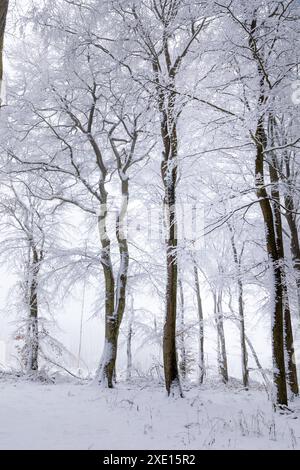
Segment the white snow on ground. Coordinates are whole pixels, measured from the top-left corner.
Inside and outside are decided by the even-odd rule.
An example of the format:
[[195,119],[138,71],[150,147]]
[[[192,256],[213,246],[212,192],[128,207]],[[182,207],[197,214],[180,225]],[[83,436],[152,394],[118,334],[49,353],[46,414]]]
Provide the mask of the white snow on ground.
[[185,399],[167,398],[162,387],[148,384],[119,384],[115,390],[103,390],[95,386],[70,383],[44,384],[33,382],[0,378],[0,449],[171,449],[300,449],[300,401],[294,402],[292,407],[295,412],[287,415],[274,415],[263,391],[249,392],[231,389],[212,384],[201,388],[193,387],[185,393]]

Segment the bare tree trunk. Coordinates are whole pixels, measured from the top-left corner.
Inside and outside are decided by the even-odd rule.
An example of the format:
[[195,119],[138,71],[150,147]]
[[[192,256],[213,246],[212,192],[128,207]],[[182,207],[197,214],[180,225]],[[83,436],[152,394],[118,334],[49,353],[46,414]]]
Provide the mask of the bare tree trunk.
[[[270,383],[266,374],[259,360],[258,356],[252,343],[249,337],[248,337],[245,332],[245,340],[248,347],[253,357],[258,369],[260,372],[265,383],[265,387],[267,391],[267,392],[269,396],[270,390]],[[241,327],[239,317],[237,317],[232,307],[231,294],[230,295],[229,308],[233,316],[232,321],[236,324],[240,331]],[[248,374],[249,372],[249,367],[248,369]]]
[[251,352],[258,369],[260,372],[262,376],[265,383],[266,388],[269,394],[270,383],[266,374],[259,360],[258,356],[252,343],[247,335],[246,334],[245,339],[247,344]]
[[287,187],[287,190],[285,196],[285,209],[286,207],[285,216],[289,227],[290,233],[290,248],[291,252],[294,271],[295,272],[297,293],[298,309],[298,314],[300,319],[300,246],[298,230],[297,224],[297,220],[296,209],[292,189],[293,185],[291,179],[291,174],[289,157],[287,151],[284,156],[285,165],[286,173],[286,178],[284,182]]
[[218,293],[214,292],[213,294],[214,302],[214,309],[215,321],[217,330],[218,346],[218,366],[220,375],[224,384],[228,383],[228,369],[227,356],[225,336],[224,330],[224,326],[222,306],[222,293],[220,290]]
[[[177,286],[178,277],[177,258],[178,244],[177,240],[176,195],[178,156],[178,138],[177,131],[178,121],[183,108],[182,104],[177,102],[176,78],[186,57],[201,31],[206,25],[206,18],[198,25],[182,22],[181,13],[181,2],[177,0],[165,0],[157,2],[152,2],[151,7],[154,13],[153,18],[157,26],[153,26],[154,35],[144,27],[142,15],[135,5],[132,9],[132,15],[136,25],[135,30],[138,34],[138,40],[142,45],[148,57],[148,62],[152,67],[153,77],[152,81],[156,87],[155,103],[159,111],[162,149],[162,158],[161,171],[164,188],[164,201],[166,216],[166,269],[167,273],[166,292],[166,310],[163,339],[163,352],[165,384],[168,395],[173,394],[182,394],[178,369],[176,347]],[[179,41],[183,43],[183,47],[174,47],[174,34],[177,34]],[[183,29],[187,31],[189,36],[187,40],[180,41]]]
[[105,335],[105,342],[103,354],[97,374],[97,379],[99,383],[103,384],[107,383],[108,388],[113,388],[117,355],[119,332],[126,304],[126,292],[129,262],[129,253],[127,240],[125,237],[123,224],[127,211],[129,195],[128,190],[128,178],[124,174],[121,179],[122,199],[122,206],[116,221],[116,236],[118,243],[120,259],[117,277],[115,282],[110,252],[110,241],[107,234],[106,225],[107,213],[106,200],[102,207],[102,213],[99,219],[99,224],[100,236],[102,244],[102,266],[104,271],[106,296]]
[[166,388],[169,395],[172,393],[176,393],[176,389],[180,386],[177,361],[176,342],[176,327],[177,305],[177,279],[178,275],[177,262],[176,216],[175,211],[175,186],[171,189],[167,189],[166,205],[166,209],[168,213],[168,225],[167,230],[168,234],[167,245],[167,273],[166,296],[166,312],[163,339],[163,349],[164,367]]
[[84,312],[85,302],[86,286],[86,282],[84,282],[83,290],[82,295],[82,302],[81,309],[80,322],[79,341],[78,349],[77,366],[78,372],[80,376],[81,371],[80,367],[81,361],[82,341],[83,337],[83,322]]
[[37,371],[38,369],[39,339],[38,324],[38,315],[39,311],[38,306],[38,276],[40,268],[40,264],[42,256],[42,253],[40,256],[35,246],[33,246],[31,251],[33,256],[29,276],[30,274],[29,295],[29,313],[27,337],[27,365],[26,363],[27,372]]
[[205,374],[204,348],[204,325],[203,312],[201,295],[199,279],[197,266],[195,260],[193,259],[194,282],[196,294],[199,325],[199,383],[202,384],[204,380]]
[[274,304],[272,315],[272,343],[273,365],[273,375],[275,390],[275,405],[287,405],[288,402],[287,393],[284,348],[284,295],[282,283],[282,275],[279,255],[276,243],[275,223],[271,205],[265,186],[264,175],[264,151],[267,139],[265,134],[263,118],[260,118],[258,122],[255,136],[256,150],[255,174],[256,178],[256,191],[262,213],[265,226],[267,249],[272,276],[273,292],[274,297],[272,301]]
[[297,396],[299,395],[299,387],[298,382],[296,361],[294,345],[293,329],[292,325],[289,305],[285,305],[284,316],[284,332],[285,338],[286,358],[287,378],[289,387],[292,395]]
[[246,343],[245,325],[244,308],[244,304],[243,285],[241,275],[241,267],[235,242],[234,233],[231,224],[229,224],[229,228],[231,233],[231,242],[233,253],[234,261],[236,266],[237,272],[238,298],[238,304],[240,327],[240,341],[241,349],[242,371],[242,378],[244,387],[248,389],[249,383],[248,358]]
[[132,342],[133,332],[134,314],[134,310],[133,297],[131,297],[131,305],[129,322],[128,326],[127,339],[127,367],[126,376],[128,381],[131,379],[132,375]]
[[182,395],[178,370],[176,344],[177,291],[178,271],[177,248],[178,248],[177,231],[176,206],[177,164],[177,154],[178,150],[176,120],[174,108],[176,100],[176,94],[174,90],[174,77],[172,77],[171,91],[165,92],[160,87],[158,65],[153,62],[153,66],[158,86],[158,103],[161,116],[161,133],[163,148],[161,171],[165,192],[164,198],[166,237],[166,259],[167,271],[166,294],[166,313],[164,326],[163,343],[163,353],[165,380],[166,389],[168,394],[178,394]]
[[240,332],[241,355],[242,361],[242,374],[243,384],[246,389],[249,385],[249,380],[248,361],[248,357],[246,345],[245,325],[244,312],[243,287],[241,280],[238,280],[238,294],[239,316],[239,320],[241,325]]
[[3,56],[4,38],[6,22],[8,8],[9,0],[1,0],[0,3],[0,107],[1,105],[1,94],[3,75]]
[[295,211],[294,206],[291,195],[285,196],[285,202],[286,210],[285,215],[290,231],[290,247],[295,275],[296,279],[297,297],[298,307],[298,314],[300,319],[300,247],[298,231],[297,223],[295,214],[291,211]]
[[187,374],[187,360],[185,342],[185,313],[184,296],[183,287],[181,279],[178,282],[179,289],[180,303],[180,319],[179,323],[180,325],[179,346],[181,358],[180,365],[180,370],[183,378],[185,379]]
[[[295,356],[293,334],[292,324],[289,303],[287,286],[285,268],[285,260],[283,239],[282,222],[280,201],[278,163],[275,154],[272,152],[271,159],[269,166],[270,180],[272,184],[271,190],[273,211],[274,215],[276,239],[279,259],[279,262],[281,266],[281,281],[283,293],[284,326],[284,339],[286,359],[286,364],[287,380],[290,390],[293,395],[298,395],[299,391],[297,375],[297,370],[295,360]],[[273,137],[273,127],[274,123],[272,118],[270,120],[271,134]]]
[[265,112],[263,109],[267,101],[266,91],[268,86],[266,82],[266,77],[263,67],[263,59],[260,55],[260,49],[257,43],[256,37],[257,29],[257,19],[253,18],[251,24],[251,31],[249,35],[249,46],[256,64],[260,85],[258,101],[258,112],[261,108],[261,114],[257,122],[255,134],[252,137],[256,147],[255,168],[255,178],[256,192],[263,218],[265,227],[266,242],[270,268],[272,276],[272,304],[272,349],[273,363],[274,397],[274,405],[284,406],[288,404],[285,363],[284,344],[284,290],[282,284],[282,268],[280,262],[281,258],[278,249],[276,241],[276,232],[275,221],[269,196],[266,189],[264,170],[265,151],[268,141],[265,129]]
[[97,380],[101,385],[105,385],[109,388],[113,388],[113,377],[115,365],[116,351],[117,346],[116,333],[115,304],[114,294],[115,288],[115,284],[110,249],[111,243],[107,233],[106,220],[107,222],[107,194],[104,186],[104,182],[101,182],[102,201],[101,210],[98,220],[99,233],[102,247],[101,256],[101,262],[104,274],[105,288],[105,342],[102,357],[96,374]]

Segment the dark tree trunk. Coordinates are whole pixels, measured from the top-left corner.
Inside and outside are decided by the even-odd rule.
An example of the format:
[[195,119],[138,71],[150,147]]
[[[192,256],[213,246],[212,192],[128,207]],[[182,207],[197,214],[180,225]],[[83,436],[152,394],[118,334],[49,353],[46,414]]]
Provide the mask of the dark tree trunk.
[[170,76],[171,83],[170,88],[171,91],[165,91],[160,87],[159,76],[159,65],[153,61],[153,69],[157,86],[157,100],[161,118],[161,137],[163,147],[161,169],[162,179],[164,186],[164,199],[166,238],[166,263],[167,271],[166,294],[166,311],[163,336],[163,353],[165,380],[166,389],[168,394],[178,394],[182,395],[179,376],[178,368],[176,344],[177,291],[178,275],[178,268],[177,251],[178,247],[177,232],[176,203],[177,167],[178,146],[177,137],[177,119],[175,112],[176,94],[174,88],[174,76]]
[[296,209],[292,190],[293,184],[291,180],[291,174],[289,156],[286,152],[284,158],[285,162],[286,176],[285,184],[287,187],[287,191],[285,195],[285,209],[286,207],[285,216],[289,227],[290,233],[290,247],[295,275],[296,279],[297,295],[298,307],[298,314],[300,319],[300,248],[299,235],[298,233]]
[[3,56],[4,38],[6,22],[8,8],[9,0],[1,0],[0,3],[0,107],[1,105],[1,85],[3,78]]
[[263,57],[260,56],[260,48],[257,42],[257,19],[253,18],[251,24],[251,31],[249,35],[249,47],[257,67],[259,82],[258,111],[261,113],[257,122],[255,134],[252,136],[256,147],[255,168],[255,177],[256,193],[262,214],[265,227],[266,244],[272,278],[272,310],[272,345],[273,367],[273,376],[275,392],[274,401],[274,405],[285,406],[288,404],[284,347],[284,289],[282,283],[282,276],[281,257],[277,247],[276,234],[276,224],[269,196],[266,189],[264,170],[265,151],[268,141],[265,129],[265,120],[266,116],[264,108],[268,100],[267,90],[269,86],[264,68]]
[[271,204],[266,190],[264,178],[264,151],[267,141],[265,133],[263,117],[258,122],[255,136],[256,152],[255,170],[256,184],[256,191],[264,221],[265,227],[267,249],[272,276],[273,292],[274,297],[272,301],[274,305],[272,315],[272,343],[273,365],[273,375],[275,390],[275,405],[287,405],[288,401],[287,392],[284,347],[284,292],[282,284],[282,270],[276,242],[275,223]]
[[[285,347],[287,380],[292,394],[297,395],[299,392],[297,374],[297,370],[295,360],[295,356],[292,324],[289,303],[285,269],[285,261],[283,237],[280,194],[279,189],[278,161],[275,154],[272,154],[269,166],[270,180],[272,184],[271,190],[273,211],[274,215],[276,240],[279,262],[281,269],[281,281],[283,293],[284,326],[284,339]],[[271,117],[270,121],[271,135],[273,135],[273,120]]]
[[166,190],[166,198],[165,202],[168,220],[167,225],[168,238],[166,243],[167,257],[167,273],[166,296],[166,312],[163,337],[163,352],[165,379],[166,387],[168,394],[175,392],[180,383],[178,370],[176,346],[176,327],[177,305],[177,279],[178,275],[177,260],[176,218],[175,209],[175,187]]
[[284,312],[284,334],[285,338],[286,358],[287,377],[288,383],[291,393],[295,396],[299,396],[299,388],[297,374],[297,370],[295,353],[294,344],[293,331],[290,312],[289,305],[286,305]]

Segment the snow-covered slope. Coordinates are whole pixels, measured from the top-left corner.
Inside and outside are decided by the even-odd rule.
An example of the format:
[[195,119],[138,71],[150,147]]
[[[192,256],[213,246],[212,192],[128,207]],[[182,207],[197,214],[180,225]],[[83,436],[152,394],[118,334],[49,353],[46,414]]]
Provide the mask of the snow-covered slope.
[[300,402],[295,402],[293,406],[294,412],[286,415],[274,415],[264,393],[258,390],[249,392],[213,384],[201,388],[193,387],[186,391],[184,399],[168,399],[162,387],[145,383],[140,387],[136,384],[128,385],[121,382],[115,390],[103,390],[91,385],[70,383],[44,384],[22,380],[2,379],[0,381],[0,449],[250,449],[286,449],[300,448]]

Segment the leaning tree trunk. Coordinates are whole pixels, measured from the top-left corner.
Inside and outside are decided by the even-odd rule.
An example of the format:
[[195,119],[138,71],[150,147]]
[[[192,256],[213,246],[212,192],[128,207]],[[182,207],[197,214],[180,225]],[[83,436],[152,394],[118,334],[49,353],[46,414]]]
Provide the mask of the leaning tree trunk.
[[1,92],[2,88],[3,72],[3,56],[4,38],[6,22],[8,8],[9,0],[1,0],[0,3],[0,107],[1,105]]
[[[252,343],[249,337],[245,334],[245,340],[256,364],[257,368],[261,374],[264,381],[266,390],[269,397],[271,386],[270,388],[270,383],[264,369],[263,368],[259,360],[258,356]],[[240,331],[241,326],[240,323],[239,318],[236,318],[236,317],[233,310],[229,304],[229,307],[233,315],[233,321],[237,326]]]
[[215,321],[217,330],[218,350],[218,366],[220,375],[224,384],[228,383],[228,367],[226,345],[224,329],[224,324],[222,306],[222,292],[217,293],[213,293],[214,303],[214,309]]
[[203,384],[205,373],[204,349],[204,323],[202,303],[198,271],[195,259],[193,259],[194,282],[196,294],[197,306],[199,326],[199,384]]
[[266,387],[269,392],[269,381],[267,376],[259,360],[258,356],[252,343],[248,336],[246,334],[245,339],[247,344],[252,354],[254,360],[257,366],[257,367],[261,374],[266,386]]
[[241,274],[241,263],[239,259],[237,250],[232,226],[229,223],[229,227],[231,234],[231,243],[233,252],[234,262],[236,266],[237,272],[238,301],[238,305],[240,326],[240,340],[241,350],[242,370],[242,374],[243,386],[248,389],[249,383],[248,356],[247,352],[246,341],[245,326],[244,305],[244,301],[243,286]]

